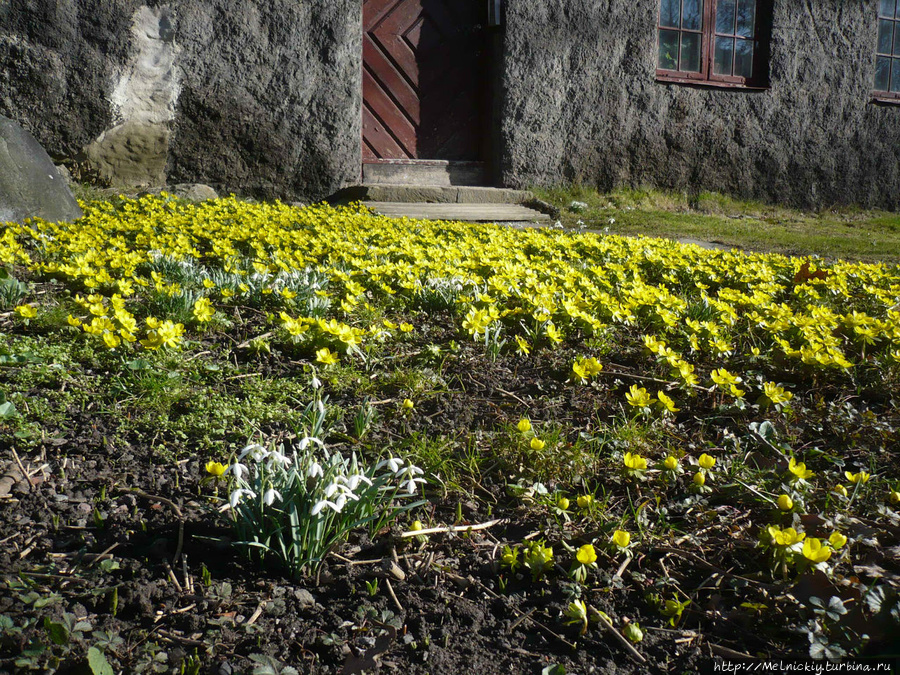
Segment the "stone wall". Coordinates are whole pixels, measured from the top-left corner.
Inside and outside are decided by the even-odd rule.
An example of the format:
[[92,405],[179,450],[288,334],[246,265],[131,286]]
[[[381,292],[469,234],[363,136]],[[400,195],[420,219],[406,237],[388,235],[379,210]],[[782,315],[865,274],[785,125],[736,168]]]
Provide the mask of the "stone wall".
[[774,0],[769,89],[760,93],[659,83],[655,79],[659,0],[506,0],[501,177],[510,186],[572,182],[609,187],[616,185],[653,185],[689,191],[708,189],[769,201],[805,206],[853,203],[897,209],[900,203],[900,107],[872,104],[877,0]]
[[360,0],[299,1],[295,0],[172,0],[165,2],[130,0],[0,0],[0,112],[26,126],[54,158],[86,158],[92,167],[116,185],[154,185],[183,182],[206,182],[222,190],[259,196],[308,199],[319,198],[358,178],[360,159]]
[[[502,184],[518,187],[576,182],[607,188],[618,185],[652,185],[688,191],[707,189],[768,201],[815,207],[844,202],[900,209],[900,107],[871,103],[878,0],[774,0],[769,89],[757,92],[684,86],[655,81],[658,0],[505,0],[505,28],[498,73],[494,164]],[[361,1],[349,0],[0,0],[0,112],[27,127],[55,159],[82,157],[114,183],[138,185],[205,181],[221,191],[288,199],[320,199],[357,180],[360,172],[361,46]]]

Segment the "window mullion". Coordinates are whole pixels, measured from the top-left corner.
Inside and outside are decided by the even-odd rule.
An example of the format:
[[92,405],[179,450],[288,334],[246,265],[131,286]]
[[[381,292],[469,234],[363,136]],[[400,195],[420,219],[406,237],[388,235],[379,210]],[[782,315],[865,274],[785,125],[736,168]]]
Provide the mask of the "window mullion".
[[711,79],[714,73],[713,64],[715,49],[715,29],[716,11],[715,0],[704,0],[704,12],[703,41],[705,52],[703,63],[704,65],[704,78]]

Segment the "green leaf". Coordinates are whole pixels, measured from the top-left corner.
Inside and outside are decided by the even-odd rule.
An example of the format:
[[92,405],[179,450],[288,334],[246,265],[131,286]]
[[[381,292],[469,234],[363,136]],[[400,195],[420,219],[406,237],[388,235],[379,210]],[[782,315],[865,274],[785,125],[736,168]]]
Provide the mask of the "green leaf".
[[115,675],[113,668],[111,667],[102,651],[95,647],[90,647],[88,651],[88,664],[93,675]]
[[17,412],[16,408],[13,402],[9,401],[0,404],[0,418],[6,418],[15,416]]
[[33,606],[36,609],[40,609],[45,607],[56,603],[61,600],[61,596],[57,594],[51,594],[45,597],[39,597],[34,601]]
[[541,675],[565,675],[566,672],[565,667],[559,664],[554,664],[544,668]]
[[50,639],[54,644],[62,646],[67,644],[69,640],[69,632],[64,624],[51,621],[49,618],[45,617],[44,622],[44,626]]
[[152,368],[152,363],[144,359],[134,359],[126,364],[127,368],[134,371],[139,371],[148,370]]

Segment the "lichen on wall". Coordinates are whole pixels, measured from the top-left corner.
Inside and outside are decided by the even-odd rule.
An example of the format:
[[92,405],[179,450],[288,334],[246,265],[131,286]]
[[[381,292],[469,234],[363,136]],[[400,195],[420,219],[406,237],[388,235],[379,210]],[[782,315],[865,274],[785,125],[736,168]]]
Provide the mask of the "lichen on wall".
[[134,12],[131,31],[133,49],[130,63],[117,80],[109,98],[116,124],[105,131],[85,149],[85,154],[95,170],[113,186],[156,186],[165,184],[171,124],[174,120],[178,96],[180,92],[180,78],[177,60],[179,49],[175,41],[174,16],[169,6],[154,7],[141,6]]

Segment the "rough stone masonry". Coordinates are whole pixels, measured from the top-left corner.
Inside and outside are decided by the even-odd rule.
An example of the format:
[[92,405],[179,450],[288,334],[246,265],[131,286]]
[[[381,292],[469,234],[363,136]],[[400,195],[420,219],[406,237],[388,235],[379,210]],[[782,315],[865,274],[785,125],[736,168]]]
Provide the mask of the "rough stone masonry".
[[[658,0],[505,0],[500,46],[494,55],[494,141],[488,160],[500,182],[509,187],[576,182],[596,186],[651,185],[693,192],[704,189],[803,207],[853,203],[871,207],[900,208],[900,106],[874,102],[872,96],[878,17],[878,0],[772,0],[767,86],[760,90],[729,90],[659,82],[656,77]],[[85,157],[114,183],[201,183],[254,196],[317,200],[359,180],[361,163],[362,55],[361,0],[172,0],[162,3],[136,0],[0,0],[0,112],[27,127],[55,159]]]

